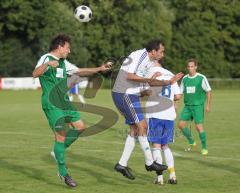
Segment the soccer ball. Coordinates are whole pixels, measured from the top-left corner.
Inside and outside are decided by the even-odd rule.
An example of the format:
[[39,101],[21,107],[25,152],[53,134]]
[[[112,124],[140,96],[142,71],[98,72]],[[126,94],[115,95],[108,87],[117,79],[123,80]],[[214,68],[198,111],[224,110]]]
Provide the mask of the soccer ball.
[[75,10],[74,15],[76,18],[77,19],[81,22],[89,22],[91,20],[92,16],[92,12],[90,8],[84,5],[80,5],[82,6],[78,6]]

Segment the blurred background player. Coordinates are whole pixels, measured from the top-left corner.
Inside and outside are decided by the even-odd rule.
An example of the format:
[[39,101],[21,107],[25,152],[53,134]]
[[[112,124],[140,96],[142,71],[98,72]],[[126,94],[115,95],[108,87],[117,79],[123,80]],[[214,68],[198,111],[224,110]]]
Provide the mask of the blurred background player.
[[[148,118],[148,140],[154,145],[152,150],[153,154],[153,158],[157,163],[162,164],[163,163],[161,152],[164,154],[165,162],[168,167],[169,174],[169,178],[168,183],[173,184],[177,184],[177,182],[174,165],[174,160],[173,155],[170,148],[169,148],[168,144],[173,143],[174,139],[174,121],[176,117],[175,105],[175,101],[179,100],[181,97],[180,93],[180,89],[176,81],[174,84],[161,87],[150,87],[151,93],[145,105],[146,107],[146,118]],[[163,80],[170,80],[174,75],[173,73],[161,67],[160,60],[154,67],[150,69],[150,74],[158,73],[162,74],[156,79]],[[157,172],[157,177],[155,183],[160,185],[164,184],[162,172]]]
[[[85,126],[84,122],[80,119],[80,113],[70,106],[68,101],[69,99],[65,97],[68,89],[67,78],[67,72],[80,76],[89,76],[102,71],[106,71],[110,69],[111,65],[107,64],[104,64],[99,67],[95,68],[79,68],[72,64],[66,59],[70,52],[70,38],[65,35],[59,35],[52,39],[48,53],[43,55],[39,60],[32,74],[34,78],[39,77],[40,82],[42,90],[42,108],[48,120],[49,124],[53,131],[55,136],[55,141],[53,151],[56,162],[58,166],[59,177],[70,187],[76,187],[77,183],[71,178],[68,172],[65,161],[65,151],[73,142],[77,140],[81,132],[85,131]],[[58,107],[54,105],[62,105]],[[57,103],[52,105],[52,102]],[[68,127],[72,127],[69,130]]]
[[121,113],[125,118],[125,123],[129,125],[130,129],[129,135],[127,137],[122,155],[119,161],[115,166],[115,170],[121,173],[128,178],[133,180],[135,177],[131,173],[128,166],[128,161],[135,146],[135,137],[138,138],[139,142],[144,154],[145,160],[145,167],[147,171],[162,171],[167,169],[167,166],[155,163],[153,159],[152,154],[147,137],[147,123],[145,119],[141,108],[140,99],[140,83],[148,83],[153,86],[157,86],[168,85],[175,82],[183,76],[181,72],[170,80],[162,81],[155,79],[156,75],[154,75],[150,78],[144,78],[144,75],[152,68],[156,61],[162,58],[164,54],[164,44],[159,40],[153,40],[148,43],[144,49],[139,50],[132,52],[129,56],[123,63],[119,71],[114,85],[112,91],[112,95],[115,105]]
[[[193,138],[190,129],[186,127],[186,122],[189,121],[194,120],[197,132],[198,130],[200,140],[202,145],[202,149],[201,152],[203,156],[208,154],[206,138],[206,132],[203,127],[204,115],[205,110],[207,114],[210,110],[211,94],[211,88],[206,77],[198,72],[197,74],[197,69],[198,65],[196,59],[189,59],[187,62],[187,66],[188,74],[184,76],[181,82],[180,88],[181,92],[184,96],[184,108],[183,108],[180,116],[180,120],[178,125],[183,134],[188,140],[189,146],[188,150],[191,150],[192,147],[196,146],[196,143]],[[206,101],[206,106],[204,105]]]
[[74,100],[74,96],[76,96],[80,102],[85,104],[86,103],[84,97],[80,94],[79,89],[79,84],[76,84],[70,89],[69,94],[69,100],[72,101]]

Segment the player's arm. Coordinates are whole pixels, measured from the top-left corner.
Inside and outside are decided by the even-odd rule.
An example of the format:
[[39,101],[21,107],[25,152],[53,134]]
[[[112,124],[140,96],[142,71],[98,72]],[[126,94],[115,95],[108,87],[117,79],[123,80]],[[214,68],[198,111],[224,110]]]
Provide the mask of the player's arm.
[[211,91],[208,91],[206,94],[207,98],[206,105],[206,113],[210,112],[211,98]]
[[171,78],[170,80],[157,80],[155,76],[156,76],[155,74],[150,78],[144,78],[139,76],[134,73],[128,73],[127,79],[133,81],[143,83],[147,83],[151,86],[163,86],[173,84],[182,78],[184,74],[180,72],[181,73],[179,73]]
[[77,75],[82,76],[90,76],[99,72],[104,72],[110,70],[112,66],[112,63],[108,62],[108,63],[103,64],[99,67],[93,68],[78,68],[78,72],[74,73]]
[[36,78],[40,76],[47,70],[48,66],[57,67],[59,65],[58,61],[54,60],[55,61],[49,61],[45,63],[44,63],[39,66],[35,68],[32,74],[33,77]]
[[206,105],[205,109],[206,113],[210,112],[211,98],[211,88],[208,81],[206,77],[204,76],[203,80],[202,81],[202,87],[203,89],[206,93],[206,99],[207,97],[206,101]]

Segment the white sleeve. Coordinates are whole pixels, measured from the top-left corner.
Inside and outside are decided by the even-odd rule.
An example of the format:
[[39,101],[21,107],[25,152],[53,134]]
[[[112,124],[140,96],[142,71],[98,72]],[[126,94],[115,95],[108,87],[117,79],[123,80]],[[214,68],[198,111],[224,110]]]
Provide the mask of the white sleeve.
[[[38,61],[36,67],[34,68],[37,68],[43,64],[47,63],[48,61],[49,63],[49,59],[48,56],[42,56]],[[46,68],[46,70],[47,70],[47,69]]]
[[64,61],[66,68],[66,70],[67,74],[71,75],[77,72],[79,72],[79,68],[65,59]]
[[127,59],[123,62],[127,62],[125,61],[131,59],[129,60],[131,60],[129,64],[128,63],[128,68],[126,68],[128,73],[135,73],[138,66],[139,57],[138,57],[136,53],[131,53],[128,57],[129,59]]
[[178,82],[175,83],[172,85],[174,93],[174,95],[182,94],[182,93],[177,83]]
[[183,81],[182,79],[180,86],[180,94],[183,94],[184,90],[184,86]]
[[206,77],[204,75],[204,77],[202,81],[202,87],[205,92],[207,92],[211,91],[211,88]]

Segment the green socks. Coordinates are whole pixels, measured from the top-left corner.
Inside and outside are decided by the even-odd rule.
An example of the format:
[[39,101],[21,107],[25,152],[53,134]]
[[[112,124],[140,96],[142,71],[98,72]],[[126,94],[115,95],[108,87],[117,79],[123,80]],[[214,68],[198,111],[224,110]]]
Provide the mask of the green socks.
[[207,149],[206,138],[206,132],[204,131],[200,133],[199,132],[199,137],[201,141],[202,147],[202,149]]
[[76,139],[77,141],[77,137],[78,139],[80,132],[79,134],[79,130],[75,129],[69,129],[66,136],[65,141],[65,148],[68,148]]
[[182,131],[183,134],[187,139],[189,143],[189,144],[193,144],[194,142],[193,138],[192,137],[191,132],[189,128],[183,128]]
[[61,176],[65,176],[67,175],[67,171],[65,163],[64,155],[65,151],[65,146],[63,142],[61,142],[55,141],[54,147],[54,151],[58,166],[59,173]]

